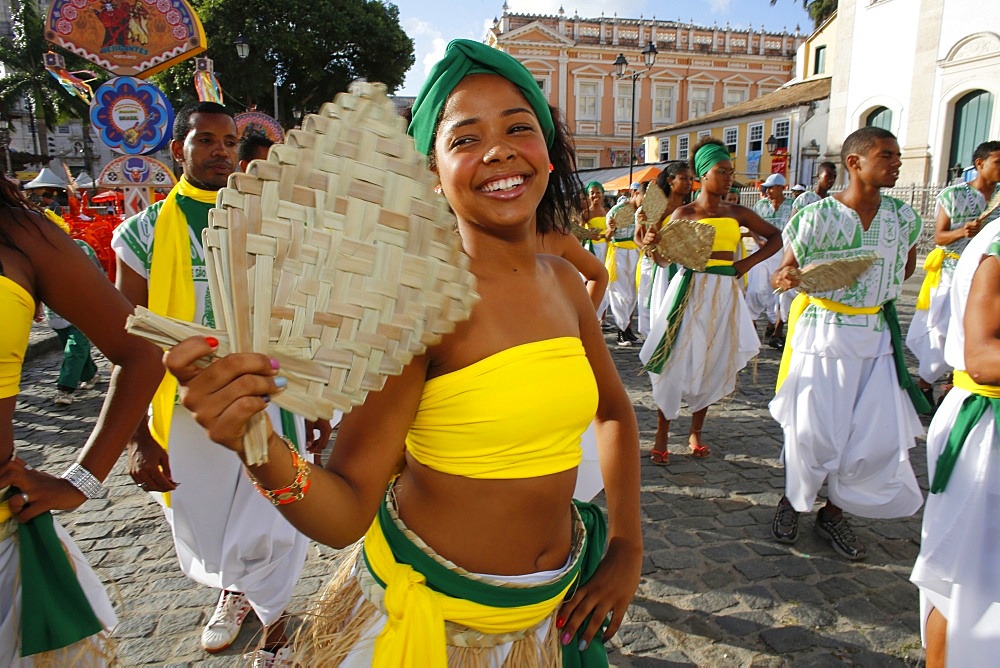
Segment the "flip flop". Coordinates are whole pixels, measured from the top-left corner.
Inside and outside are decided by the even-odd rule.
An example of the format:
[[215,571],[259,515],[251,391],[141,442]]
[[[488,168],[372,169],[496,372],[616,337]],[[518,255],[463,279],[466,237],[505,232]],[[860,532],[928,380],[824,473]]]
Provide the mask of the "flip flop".
[[706,458],[711,454],[711,450],[708,446],[704,446],[690,445],[692,456],[696,458]]
[[651,452],[650,458],[653,464],[661,466],[665,466],[669,464],[669,453],[667,450],[659,451],[654,448]]

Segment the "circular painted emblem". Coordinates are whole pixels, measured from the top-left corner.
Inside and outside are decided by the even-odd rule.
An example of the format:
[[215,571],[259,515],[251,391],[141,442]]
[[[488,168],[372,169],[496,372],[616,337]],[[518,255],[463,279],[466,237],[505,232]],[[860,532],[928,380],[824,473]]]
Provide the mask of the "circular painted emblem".
[[164,147],[170,139],[174,115],[171,106],[161,91],[152,84],[133,77],[115,77],[99,87],[95,93],[90,111],[91,123],[99,133],[101,140],[114,151],[129,155],[140,155],[154,152]]
[[270,140],[276,143],[281,143],[284,139],[284,132],[279,123],[272,117],[266,114],[254,111],[237,114],[235,117],[238,133],[240,137],[248,133],[253,133],[267,136]]
[[171,188],[176,182],[169,168],[161,162],[147,156],[121,156],[108,163],[97,178],[97,184],[102,187],[142,187]]

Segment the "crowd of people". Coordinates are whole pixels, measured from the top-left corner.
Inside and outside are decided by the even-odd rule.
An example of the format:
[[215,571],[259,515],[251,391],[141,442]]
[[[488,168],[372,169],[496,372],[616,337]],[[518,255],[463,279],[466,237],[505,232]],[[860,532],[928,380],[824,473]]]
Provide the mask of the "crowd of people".
[[[918,384],[908,376],[895,303],[916,265],[921,219],[907,204],[881,193],[898,179],[901,149],[890,131],[868,127],[846,136],[839,159],[848,185],[831,196],[838,167],[821,163],[815,189],[789,199],[782,175],[770,175],[753,207],[739,205],[730,153],[718,139],[701,140],[688,163],[671,163],[655,181],[668,203],[659,221],[646,216],[642,183],[609,210],[602,184],[577,182],[571,137],[527,70],[513,58],[476,41],[454,40],[413,103],[408,129],[448,201],[481,298],[470,317],[342,419],[326,466],[309,456],[326,448],[332,425],[307,422],[270,404],[286,383],[279,364],[262,354],[232,354],[202,366],[219,341],[193,336],[162,355],[155,347],[123,333],[133,306],[214,327],[202,235],[218,193],[234,172],[267,155],[268,140],[239,138],[232,114],[222,105],[202,101],[177,112],[170,150],[183,175],[167,198],[126,221],[115,231],[116,286],[9,180],[0,184],[0,314],[15,325],[0,332],[0,654],[8,666],[82,649],[95,666],[112,656],[115,617],[99,580],[48,510],[73,508],[101,494],[102,482],[127,446],[129,474],[162,507],[183,573],[220,594],[200,640],[207,653],[229,648],[252,610],[266,629],[249,658],[256,665],[421,665],[600,666],[641,578],[639,426],[601,329],[606,319],[618,346],[637,344],[659,416],[649,459],[669,466],[669,428],[685,405],[692,415],[686,448],[694,458],[712,456],[701,434],[709,407],[734,391],[738,372],[761,350],[756,318],[765,315],[764,340],[783,354],[771,412],[784,434],[785,487],[769,530],[779,543],[796,542],[800,513],[811,513],[826,482],[813,527],[846,560],[867,555],[845,513],[871,518],[910,517],[925,502],[908,457],[923,429],[918,413],[934,410],[932,383],[952,374],[926,439],[931,485],[913,582],[919,587],[928,665],[981,665],[1000,650],[1000,582],[992,565],[1000,544],[996,528],[1000,394],[1000,225],[992,201],[1000,190],[1000,142],[986,142],[975,152],[976,181],[942,191],[926,282],[906,342],[921,361]],[[31,469],[15,456],[12,422],[28,329],[42,302],[79,328],[115,365],[102,413],[76,463],[60,477]],[[298,633],[286,632],[286,612],[310,540],[350,550]],[[661,255],[663,228],[676,220],[712,226],[712,252],[702,265]],[[851,285],[824,292],[798,292],[804,268],[866,257],[874,261]],[[606,507],[574,497],[588,437],[594,444]],[[269,419],[268,458],[263,464],[245,464],[242,440],[250,420],[263,411]],[[79,628],[54,630],[44,605],[73,598]],[[66,388],[98,378],[86,364]]]

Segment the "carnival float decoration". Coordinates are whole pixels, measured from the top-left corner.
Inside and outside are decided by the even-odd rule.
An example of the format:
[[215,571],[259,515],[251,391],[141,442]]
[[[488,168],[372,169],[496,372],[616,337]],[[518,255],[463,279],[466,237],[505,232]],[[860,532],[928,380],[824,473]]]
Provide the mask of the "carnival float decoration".
[[281,143],[284,139],[284,132],[280,124],[272,117],[266,114],[253,110],[235,115],[235,121],[237,126],[238,134],[241,137],[249,133],[263,135],[275,143]]
[[56,45],[80,56],[118,76],[146,77],[202,52],[208,47],[201,21],[186,0],[53,0],[46,21],[46,39]]

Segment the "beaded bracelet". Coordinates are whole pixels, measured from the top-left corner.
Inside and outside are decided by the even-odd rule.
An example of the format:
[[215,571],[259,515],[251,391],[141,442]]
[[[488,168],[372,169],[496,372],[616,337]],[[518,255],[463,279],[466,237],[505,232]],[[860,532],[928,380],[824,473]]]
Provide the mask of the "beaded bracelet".
[[279,436],[292,453],[292,463],[296,470],[295,478],[289,486],[273,490],[265,489],[247,468],[247,474],[257,490],[275,506],[286,505],[301,500],[307,492],[311,484],[309,478],[311,470],[305,458],[301,457],[293,443],[287,437]]

